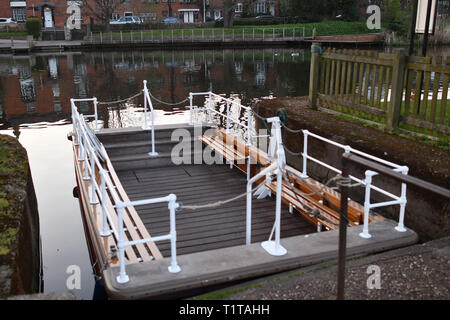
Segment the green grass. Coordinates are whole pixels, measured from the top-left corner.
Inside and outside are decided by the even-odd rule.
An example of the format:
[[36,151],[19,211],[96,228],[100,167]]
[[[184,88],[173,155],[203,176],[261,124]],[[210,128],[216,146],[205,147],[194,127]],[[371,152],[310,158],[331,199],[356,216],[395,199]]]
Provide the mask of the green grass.
[[[327,21],[323,22],[300,24],[270,25],[264,26],[236,26],[227,29],[221,28],[208,28],[182,29],[168,29],[164,30],[160,29],[149,30],[123,31],[122,34],[123,39],[130,39],[133,34],[133,40],[139,40],[142,35],[147,40],[151,38],[157,39],[163,37],[169,37],[173,36],[178,38],[183,36],[188,39],[194,35],[194,37],[199,37],[203,36],[212,38],[213,34],[217,40],[224,34],[231,37],[234,34],[237,39],[244,36],[247,38],[254,36],[259,38],[263,36],[270,38],[274,36],[279,37],[284,36],[289,37],[294,35],[299,36],[303,35],[303,27],[305,30],[305,36],[311,36],[315,27],[318,36],[332,35],[353,35],[370,34],[378,31],[367,29],[366,22]],[[115,39],[120,39],[120,31],[103,32],[105,41],[111,36]],[[93,36],[97,39],[100,37],[99,32],[94,32]]]
[[6,32],[0,31],[0,37],[7,38],[12,37],[16,37],[16,36],[20,37],[27,36],[27,33],[25,32]]

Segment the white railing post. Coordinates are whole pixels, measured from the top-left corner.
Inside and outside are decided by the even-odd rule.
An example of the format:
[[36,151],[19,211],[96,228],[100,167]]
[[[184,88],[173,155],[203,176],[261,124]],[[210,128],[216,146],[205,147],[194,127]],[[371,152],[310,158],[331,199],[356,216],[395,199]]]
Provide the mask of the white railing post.
[[190,110],[190,125],[193,125],[193,96],[191,92],[189,94]]
[[280,241],[281,212],[282,191],[283,175],[285,168],[286,163],[284,150],[282,142],[280,120],[278,117],[275,117],[267,120],[272,123],[272,130],[275,134],[277,147],[277,167],[276,171],[277,179],[276,205],[275,222],[274,226],[275,234],[275,241],[271,241],[272,235],[271,233],[269,240],[261,243],[262,247],[270,254],[276,256],[281,256],[286,254],[287,250],[281,246]]
[[252,136],[251,132],[252,120],[252,113],[250,107],[247,111],[248,115],[247,128],[248,126],[247,137],[247,145],[250,146],[252,145]]
[[117,282],[121,284],[126,283],[129,281],[129,277],[126,273],[125,266],[125,256],[124,237],[123,214],[124,207],[122,202],[116,204],[118,219],[118,244],[117,244],[119,252],[119,263],[120,267],[119,276],[116,277]]
[[94,110],[95,127],[95,131],[97,132],[99,131],[98,126],[98,101],[96,97],[93,98]]
[[212,92],[209,92],[209,111],[208,109],[209,115],[209,123],[211,124],[213,123],[212,116]]
[[107,220],[106,196],[106,185],[105,176],[107,173],[107,171],[103,169],[100,169],[101,187],[101,197],[102,217],[103,231],[101,232],[101,236],[104,237],[110,236],[111,234],[108,227]]
[[230,109],[230,101],[228,100],[225,102],[227,103],[226,106],[226,133],[229,133],[230,129],[230,121],[229,117]]
[[79,146],[78,161],[80,162],[85,160],[84,155],[84,154],[83,137],[81,133],[79,133]]
[[92,205],[100,203],[96,194],[96,184],[95,165],[95,157],[94,153],[95,153],[94,149],[91,149],[90,151],[90,155],[91,175],[91,187],[92,189],[91,200],[90,204]]
[[142,128],[145,130],[148,130],[147,112],[147,105],[148,93],[147,84],[147,80],[143,80],[144,86],[143,90],[144,94],[144,124]]
[[378,173],[368,170],[365,173],[366,178],[365,179],[365,192],[364,213],[364,221],[363,232],[359,234],[359,236],[367,239],[372,237],[369,233],[369,227],[368,229],[370,210],[370,197],[371,191],[372,177]]
[[[407,185],[404,183],[402,183],[401,188],[400,207],[399,218],[399,222],[395,229],[400,232],[406,232],[407,230],[404,225],[405,209],[407,201],[406,198],[406,191]],[[402,174],[407,175],[409,170],[409,168],[405,166],[402,171]]]
[[88,143],[86,140],[87,137],[84,137],[83,140],[84,144],[83,149],[84,170],[84,175],[83,180],[87,181],[88,180],[90,179],[88,171],[88,165],[89,167],[87,151]]
[[309,131],[307,130],[302,130],[304,137],[303,153],[302,155],[303,159],[302,178],[308,178],[307,172],[307,168],[308,144],[308,137]]
[[265,38],[265,30],[263,27],[262,32],[262,39],[264,42]]
[[159,153],[155,151],[155,141],[154,116],[154,112],[151,100],[149,94],[148,95],[148,101],[151,111],[151,137],[152,147],[152,151],[148,153],[150,157],[151,156],[157,156],[158,154]]
[[168,268],[169,272],[173,273],[177,273],[181,271],[181,269],[177,263],[176,248],[176,222],[175,211],[178,206],[179,206],[176,202],[176,197],[174,194],[170,194],[169,197],[170,198],[168,208],[169,206],[170,214],[170,229],[171,251],[171,264]]

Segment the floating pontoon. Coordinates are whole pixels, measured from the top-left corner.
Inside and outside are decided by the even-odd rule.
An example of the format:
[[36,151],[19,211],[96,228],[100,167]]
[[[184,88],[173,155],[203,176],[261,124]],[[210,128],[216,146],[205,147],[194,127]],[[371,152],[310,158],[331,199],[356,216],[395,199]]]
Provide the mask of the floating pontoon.
[[[377,173],[369,170],[362,178],[350,176],[350,181],[341,181],[339,169],[327,164],[327,159],[317,159],[307,153],[316,139],[342,151],[353,153],[407,174],[408,168],[375,157],[304,130],[298,133],[303,135],[302,170],[298,170],[286,163],[281,131],[283,125],[277,117],[266,119],[271,128],[266,135],[256,134],[255,125],[259,116],[250,108],[230,99],[210,92],[189,94],[186,123],[155,125],[152,97],[144,82],[143,128],[102,129],[97,111],[98,99],[71,99],[73,127],[71,135],[80,203],[92,260],[97,276],[102,278],[110,299],[136,299],[181,296],[190,290],[205,290],[253,278],[332,260],[337,258],[340,196],[336,187],[341,183],[365,189],[365,203],[349,200],[347,250],[348,255],[360,255],[409,245],[417,242],[417,234],[403,225],[406,202],[406,184],[399,186],[400,196],[373,185],[372,179]],[[308,177],[308,165],[311,161],[335,173],[336,177],[325,184]],[[400,207],[398,223],[373,213],[373,208],[394,205]],[[94,115],[82,115],[77,106],[81,101],[94,103]],[[378,192],[393,200],[371,204],[371,191]],[[194,106],[193,101],[200,98],[205,99],[202,107]],[[265,148],[260,148],[263,139],[268,142]]]

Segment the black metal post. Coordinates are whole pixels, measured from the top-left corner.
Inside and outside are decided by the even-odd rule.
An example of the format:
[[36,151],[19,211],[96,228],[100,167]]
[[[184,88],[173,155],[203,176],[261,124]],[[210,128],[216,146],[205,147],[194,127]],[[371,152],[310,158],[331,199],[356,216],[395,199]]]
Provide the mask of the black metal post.
[[[349,187],[345,183],[340,186],[341,197],[340,208],[339,240],[338,267],[337,292],[337,300],[344,300],[345,282],[345,268],[347,236],[347,213],[348,203]],[[342,156],[342,175],[343,180],[347,180],[349,176],[348,159]]]
[[422,56],[425,57],[426,55],[428,45],[429,31],[431,16],[431,12],[433,0],[428,0],[427,10],[426,21],[425,26],[423,43],[422,50]]
[[411,29],[410,42],[409,53],[410,57],[413,53],[414,51],[414,45],[416,24],[417,15],[418,7],[418,0],[416,0],[414,4],[412,19],[411,24]]
[[[433,0],[428,0],[427,8],[426,23],[425,22],[424,37],[422,47],[422,56],[425,57],[427,52],[429,33],[429,29],[431,17],[431,12]],[[421,108],[421,98],[422,94],[424,77],[423,71],[421,76],[420,83],[420,88],[418,98],[419,99],[418,104],[417,113],[419,113]]]

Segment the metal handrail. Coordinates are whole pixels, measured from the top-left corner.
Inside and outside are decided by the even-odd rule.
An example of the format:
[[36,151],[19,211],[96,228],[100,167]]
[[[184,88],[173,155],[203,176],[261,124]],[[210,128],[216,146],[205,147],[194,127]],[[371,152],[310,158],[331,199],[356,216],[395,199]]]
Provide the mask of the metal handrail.
[[[79,113],[75,103],[78,99],[71,99],[74,144],[79,146],[79,154],[78,161],[85,161],[83,179],[91,182],[91,205],[101,205],[102,211],[103,229],[100,234],[105,237],[112,235],[108,227],[108,221],[117,240],[117,244],[119,251],[119,275],[116,279],[118,283],[125,283],[129,281],[125,266],[125,248],[134,245],[165,240],[171,240],[171,264],[168,269],[172,274],[182,271],[177,263],[176,250],[176,236],[175,211],[178,206],[175,195],[171,194],[166,197],[149,199],[138,201],[133,201],[125,202],[121,200],[114,186],[108,173],[104,168],[98,157],[98,154],[104,153],[106,162],[108,159],[104,145],[100,143],[100,150],[94,146],[91,140],[88,127],[84,116]],[[132,241],[124,241],[124,229],[123,210],[127,207],[158,203],[168,202],[168,206],[170,215],[170,233],[164,236],[145,238]],[[109,198],[117,212],[118,219],[116,228],[106,205]],[[98,183],[96,177],[96,168],[100,177],[100,186]],[[110,196],[107,195],[106,189],[110,190]]]
[[[193,113],[194,109],[193,104],[193,96],[209,96],[209,103],[207,108],[209,116],[209,123],[213,123],[212,118],[212,113],[216,113],[223,117],[226,121],[226,132],[229,133],[230,129],[230,121],[247,130],[247,145],[250,146],[252,145],[252,138],[253,136],[251,132],[253,118],[252,113],[252,109],[241,104],[228,98],[221,96],[210,91],[208,92],[203,92],[195,93],[191,92],[189,93],[190,111],[190,125],[193,125]],[[229,113],[230,113],[230,104],[234,104],[247,111],[247,125],[243,124],[240,120],[232,118]],[[226,115],[212,108],[212,98],[213,96],[221,100],[226,102]],[[205,110],[205,108],[195,108],[198,110]]]
[[[359,179],[349,174],[350,179],[359,183],[365,187],[364,214],[364,221],[363,232],[359,235],[364,238],[370,238],[371,236],[369,232],[369,214],[371,209],[385,206],[398,205],[400,206],[399,221],[396,230],[400,232],[405,232],[404,221],[406,202],[407,204],[406,193],[406,183],[401,183],[401,192],[400,196],[395,195],[383,189],[372,184],[372,177],[380,173],[369,170],[365,172],[365,179]],[[307,160],[310,160],[326,168],[339,174],[342,174],[342,171],[313,157],[308,154],[308,137],[310,136],[317,139],[342,149],[348,153],[356,154],[360,156],[383,165],[390,167],[392,172],[400,172],[404,175],[407,175],[409,168],[406,166],[402,166],[394,163],[371,155],[351,147],[351,146],[341,144],[313,133],[307,130],[302,130],[304,139],[303,144],[303,152],[301,153],[303,160],[302,178],[307,178]],[[371,190],[374,190],[389,197],[394,200],[377,203],[370,203],[371,194]]]

